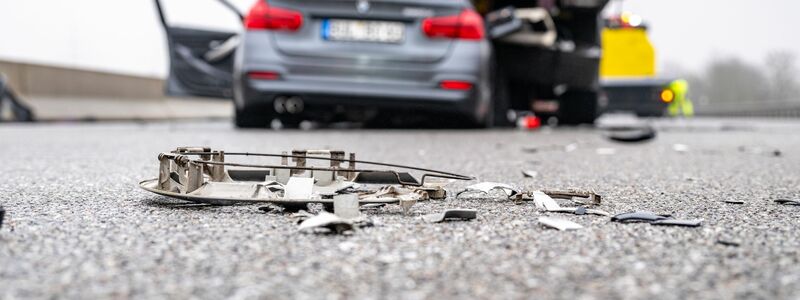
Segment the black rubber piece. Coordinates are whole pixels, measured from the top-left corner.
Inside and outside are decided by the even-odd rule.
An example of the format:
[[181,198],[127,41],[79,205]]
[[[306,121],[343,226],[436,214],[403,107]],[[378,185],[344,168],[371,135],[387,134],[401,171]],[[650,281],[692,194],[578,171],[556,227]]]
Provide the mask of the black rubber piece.
[[800,200],[792,199],[776,199],[778,200],[774,200],[775,203],[786,205],[800,205]]
[[628,143],[635,143],[647,141],[654,139],[657,135],[657,134],[654,128],[650,126],[643,126],[645,127],[633,128],[616,128],[612,129],[607,133],[607,137],[611,140],[619,142]]

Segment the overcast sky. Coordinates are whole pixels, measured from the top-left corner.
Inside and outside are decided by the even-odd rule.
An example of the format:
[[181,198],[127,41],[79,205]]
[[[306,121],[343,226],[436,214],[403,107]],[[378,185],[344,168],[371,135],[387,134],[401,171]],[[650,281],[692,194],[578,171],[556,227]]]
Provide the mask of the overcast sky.
[[[0,59],[51,64],[140,75],[163,77],[166,72],[167,58],[163,31],[158,20],[152,0],[0,0]],[[794,15],[800,11],[800,0],[626,0],[623,5],[624,9],[641,15],[651,27],[650,36],[657,48],[659,62],[677,63],[691,70],[699,70],[708,60],[719,57],[736,56],[753,63],[760,63],[767,52],[780,49],[800,54],[800,34],[794,32],[800,25],[800,18]],[[207,27],[237,29],[236,19],[213,0],[165,0],[170,19],[181,24],[201,24]],[[232,0],[244,11],[255,0]],[[616,10],[616,4],[612,4],[611,10]]]

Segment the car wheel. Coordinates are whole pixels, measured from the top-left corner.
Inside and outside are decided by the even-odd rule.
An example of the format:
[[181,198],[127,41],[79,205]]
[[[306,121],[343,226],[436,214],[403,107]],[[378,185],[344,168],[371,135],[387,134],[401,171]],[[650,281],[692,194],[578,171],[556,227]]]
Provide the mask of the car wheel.
[[559,110],[558,119],[560,124],[570,125],[589,124],[593,124],[597,117],[598,99],[598,93],[594,91],[571,90],[564,93],[559,100]]
[[270,123],[273,118],[271,115],[266,113],[262,110],[257,110],[252,108],[246,109],[238,109],[238,107],[235,111],[234,120],[236,127],[241,128],[266,128]]

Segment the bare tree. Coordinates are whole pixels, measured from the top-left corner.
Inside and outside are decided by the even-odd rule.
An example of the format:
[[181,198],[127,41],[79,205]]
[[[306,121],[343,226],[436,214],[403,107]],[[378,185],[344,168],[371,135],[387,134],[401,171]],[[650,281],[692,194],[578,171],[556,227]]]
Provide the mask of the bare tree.
[[763,101],[767,94],[769,87],[767,80],[759,68],[742,61],[736,58],[729,58],[712,61],[706,69],[705,80],[705,93],[709,98],[711,102],[742,102]]
[[766,56],[765,63],[766,75],[770,84],[769,95],[772,100],[796,100],[800,101],[800,85],[798,82],[798,71],[795,64],[796,58],[794,53],[787,51],[772,51]]

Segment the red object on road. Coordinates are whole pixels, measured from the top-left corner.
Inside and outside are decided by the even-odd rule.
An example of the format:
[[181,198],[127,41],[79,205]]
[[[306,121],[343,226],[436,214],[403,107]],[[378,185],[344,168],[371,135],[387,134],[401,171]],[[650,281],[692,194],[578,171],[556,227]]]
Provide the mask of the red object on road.
[[541,126],[541,119],[536,116],[521,116],[517,121],[517,127],[521,129],[531,130],[540,128]]

